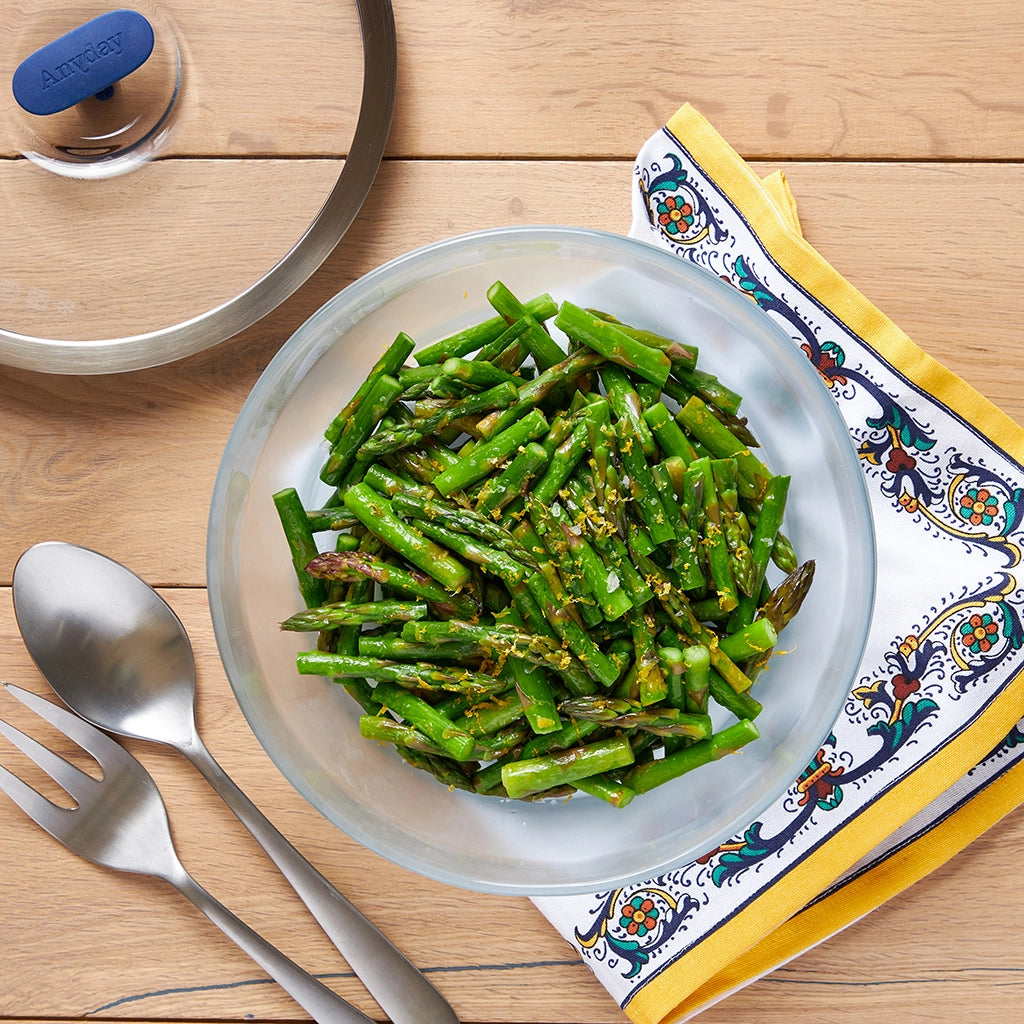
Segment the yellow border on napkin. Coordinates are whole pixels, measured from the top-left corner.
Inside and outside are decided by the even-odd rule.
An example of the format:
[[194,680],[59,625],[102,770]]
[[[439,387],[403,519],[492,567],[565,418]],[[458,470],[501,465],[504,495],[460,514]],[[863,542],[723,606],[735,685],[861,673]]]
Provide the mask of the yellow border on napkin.
[[[807,904],[895,830],[927,806],[995,748],[1019,720],[1024,692],[1024,672],[1020,673],[970,727],[858,816],[855,823],[833,836],[753,902],[636,991],[624,1008],[635,1024],[663,1024],[683,1017],[766,969],[776,953],[792,955],[814,943],[822,925],[817,913],[798,914]],[[687,104],[666,125],[743,214],[777,265],[906,376],[968,422],[1017,460],[1024,462],[1024,430],[979,393],[913,343],[910,338],[835,271],[799,233],[794,204],[782,177],[766,186],[700,113]],[[863,897],[850,921],[885,899],[884,884],[877,900],[867,900],[865,879],[856,890]],[[952,836],[945,828],[934,838],[937,843]],[[984,805],[978,805],[978,824],[983,820]],[[778,939],[760,943],[778,929]],[[944,845],[946,858],[955,852]]]
[[807,951],[811,947],[839,932],[941,866],[1018,806],[1024,797],[1024,763],[1020,763],[992,782],[944,820],[875,866],[792,918],[746,953],[728,965],[685,1001],[686,1012],[704,1008]]
[[915,383],[980,430],[1018,461],[1024,462],[1024,429],[960,378],[922,350],[865,297],[848,282],[800,235],[795,205],[783,175],[778,173],[762,181],[698,111],[687,103],[668,122],[667,127],[740,210],[777,264],[879,353]]

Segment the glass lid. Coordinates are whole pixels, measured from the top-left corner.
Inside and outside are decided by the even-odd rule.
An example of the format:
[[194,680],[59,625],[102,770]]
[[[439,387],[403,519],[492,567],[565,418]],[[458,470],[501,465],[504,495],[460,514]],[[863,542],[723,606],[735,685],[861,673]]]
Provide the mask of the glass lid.
[[99,0],[5,0],[0,15],[0,192],[0,363],[55,373],[110,373],[161,364],[215,345],[255,322],[295,291],[327,257],[354,219],[376,174],[390,127],[396,80],[395,26],[389,0],[252,0],[241,7],[232,0],[141,0],[124,9]]

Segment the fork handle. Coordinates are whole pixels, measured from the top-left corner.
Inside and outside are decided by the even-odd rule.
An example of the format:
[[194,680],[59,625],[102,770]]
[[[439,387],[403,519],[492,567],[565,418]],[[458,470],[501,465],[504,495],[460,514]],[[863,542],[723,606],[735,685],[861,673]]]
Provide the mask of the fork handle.
[[196,733],[192,743],[182,750],[250,832],[276,865],[393,1024],[459,1024],[454,1010],[419,970],[279,832],[218,764]]
[[305,971],[242,921],[211,895],[179,865],[180,874],[167,877],[168,881],[197,907],[261,967],[319,1024],[373,1024],[371,1019]]

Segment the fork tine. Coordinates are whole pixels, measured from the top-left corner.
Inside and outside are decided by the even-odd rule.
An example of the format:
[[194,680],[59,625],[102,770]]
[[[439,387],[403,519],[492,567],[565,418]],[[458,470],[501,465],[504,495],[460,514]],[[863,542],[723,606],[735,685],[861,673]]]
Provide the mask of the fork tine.
[[45,830],[58,838],[67,816],[73,812],[54,804],[0,764],[0,789],[32,819]]
[[102,767],[105,760],[121,763],[127,762],[131,757],[119,744],[97,728],[72,712],[14,684],[3,682],[4,687],[15,697],[41,717],[66,735],[94,757]]
[[81,800],[99,784],[97,780],[45,746],[41,743],[0,719],[0,733],[25,754],[56,781],[71,796],[77,800]]

